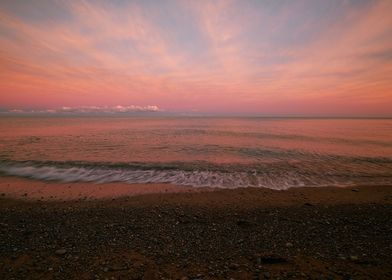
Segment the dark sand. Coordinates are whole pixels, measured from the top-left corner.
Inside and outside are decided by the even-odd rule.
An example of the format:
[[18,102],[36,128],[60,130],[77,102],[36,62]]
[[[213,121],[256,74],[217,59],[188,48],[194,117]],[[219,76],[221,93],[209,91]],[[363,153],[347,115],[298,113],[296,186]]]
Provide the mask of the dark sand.
[[279,191],[252,188],[231,190],[194,189],[167,185],[83,184],[68,184],[50,183],[6,177],[0,177],[0,279],[270,279],[392,279],[392,187],[385,186],[348,188],[302,188]]

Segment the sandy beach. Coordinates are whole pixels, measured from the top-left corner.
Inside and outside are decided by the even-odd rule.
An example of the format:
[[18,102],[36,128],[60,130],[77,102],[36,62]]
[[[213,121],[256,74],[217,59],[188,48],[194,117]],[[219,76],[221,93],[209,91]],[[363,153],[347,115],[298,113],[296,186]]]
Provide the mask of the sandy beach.
[[344,188],[327,187],[323,188],[293,188],[286,191],[277,191],[260,188],[245,188],[230,190],[216,190],[164,185],[90,184],[86,183],[70,184],[36,181],[2,176],[0,186],[0,279],[244,279],[390,279],[392,275],[392,259],[390,255],[392,247],[392,188],[387,186]]

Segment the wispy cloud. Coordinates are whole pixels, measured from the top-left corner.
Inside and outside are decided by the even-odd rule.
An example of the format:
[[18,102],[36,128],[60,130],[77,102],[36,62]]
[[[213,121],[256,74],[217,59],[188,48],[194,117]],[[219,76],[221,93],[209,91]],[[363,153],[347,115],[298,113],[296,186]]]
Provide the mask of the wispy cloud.
[[43,1],[37,0],[34,4],[15,1],[1,1],[0,6],[0,106],[7,108],[56,108],[64,105],[75,108],[83,104],[112,108],[119,104],[156,104],[165,109],[175,111],[197,110],[201,112],[207,111],[265,113],[310,113],[317,109],[324,114],[348,112],[354,114],[387,113],[392,105],[392,84],[389,76],[392,70],[392,20],[389,13],[392,8],[391,1],[274,1],[237,1],[233,0],[203,1],[134,1],[114,3],[109,1],[58,1],[49,6]]

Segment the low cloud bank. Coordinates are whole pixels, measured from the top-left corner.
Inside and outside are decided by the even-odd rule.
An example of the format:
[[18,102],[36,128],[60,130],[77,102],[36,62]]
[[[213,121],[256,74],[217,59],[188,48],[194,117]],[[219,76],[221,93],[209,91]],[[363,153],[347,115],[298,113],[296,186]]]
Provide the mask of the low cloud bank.
[[101,113],[105,113],[109,114],[120,113],[124,113],[147,112],[158,112],[162,111],[158,106],[154,105],[140,106],[134,105],[130,105],[124,106],[119,105],[115,106],[87,106],[69,107],[53,108],[37,110],[23,109],[14,109],[6,110],[5,113],[24,114],[32,114],[36,113],[47,114],[57,114],[68,113],[78,114]]

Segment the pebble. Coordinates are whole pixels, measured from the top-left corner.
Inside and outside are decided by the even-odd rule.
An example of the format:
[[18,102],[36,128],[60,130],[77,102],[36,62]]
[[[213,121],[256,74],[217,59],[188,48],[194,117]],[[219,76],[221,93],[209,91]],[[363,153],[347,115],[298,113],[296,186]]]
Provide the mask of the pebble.
[[64,249],[59,249],[55,251],[55,254],[58,255],[62,255],[66,254],[67,251]]
[[350,255],[350,260],[353,261],[358,261],[358,257],[354,255],[352,255],[351,257]]
[[345,255],[340,254],[339,255],[339,259],[344,260],[348,259],[344,256]]
[[235,270],[239,268],[239,264],[235,263],[231,263],[233,264],[230,264],[229,268],[233,270]]

